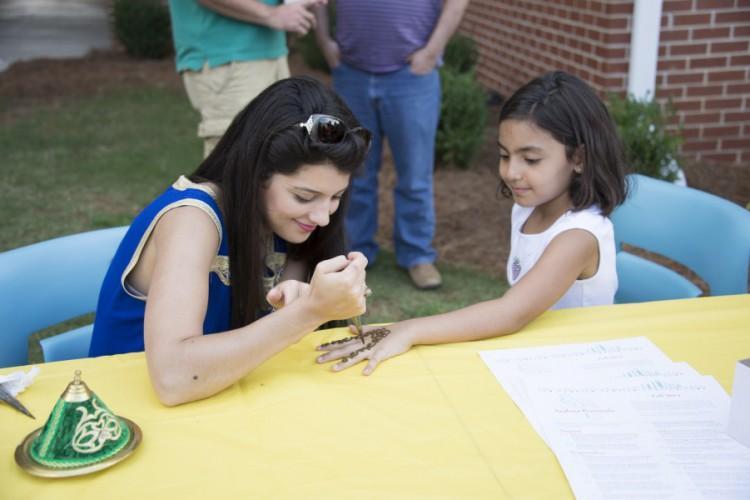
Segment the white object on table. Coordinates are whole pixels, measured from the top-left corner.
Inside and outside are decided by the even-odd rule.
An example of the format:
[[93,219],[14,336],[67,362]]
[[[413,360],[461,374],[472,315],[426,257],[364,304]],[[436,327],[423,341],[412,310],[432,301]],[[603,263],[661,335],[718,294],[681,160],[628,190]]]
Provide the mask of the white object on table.
[[6,391],[15,397],[29,386],[30,386],[36,376],[40,370],[38,367],[34,366],[27,373],[21,370],[13,372],[7,375],[0,375],[0,384],[3,384]]
[[745,446],[750,447],[750,358],[738,361],[736,365],[732,391],[729,421],[727,432],[730,436]]

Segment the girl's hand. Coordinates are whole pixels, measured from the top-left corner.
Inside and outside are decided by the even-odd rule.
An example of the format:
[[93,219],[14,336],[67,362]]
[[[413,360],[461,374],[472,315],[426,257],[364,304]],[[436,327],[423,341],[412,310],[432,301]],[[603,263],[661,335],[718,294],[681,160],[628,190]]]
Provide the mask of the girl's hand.
[[282,282],[270,290],[266,296],[268,303],[275,309],[280,309],[300,298],[309,296],[310,292],[310,284],[299,281],[290,279]]
[[310,283],[309,299],[314,310],[318,312],[325,321],[345,319],[364,314],[366,310],[365,299],[366,286],[365,282],[367,259],[360,252],[353,252],[346,256],[340,256],[320,262],[316,267]]
[[[362,373],[366,376],[371,374],[376,368],[380,362],[401,354],[409,350],[413,344],[412,336],[403,325],[396,324],[385,327],[366,327],[362,336],[351,337],[344,342],[334,342],[318,345],[317,350],[328,352],[317,357],[316,362],[321,363],[337,360],[342,360],[331,367],[333,371],[340,371],[356,364],[365,359],[369,360]],[[383,330],[389,332],[378,341],[378,331],[382,336]],[[356,333],[355,327],[350,327],[351,333]],[[371,343],[373,347],[368,347]]]

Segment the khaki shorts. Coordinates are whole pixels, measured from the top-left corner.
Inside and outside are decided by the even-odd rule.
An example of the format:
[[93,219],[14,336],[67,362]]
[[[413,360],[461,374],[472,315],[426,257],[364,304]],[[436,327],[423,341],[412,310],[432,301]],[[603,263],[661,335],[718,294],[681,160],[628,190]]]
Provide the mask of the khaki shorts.
[[236,114],[244,108],[250,101],[271,84],[290,75],[286,55],[277,59],[237,62],[212,68],[205,64],[201,71],[183,71],[182,76],[184,85],[192,106],[201,114],[201,121],[198,128],[198,137],[204,139],[204,156],[208,155],[230,124]]

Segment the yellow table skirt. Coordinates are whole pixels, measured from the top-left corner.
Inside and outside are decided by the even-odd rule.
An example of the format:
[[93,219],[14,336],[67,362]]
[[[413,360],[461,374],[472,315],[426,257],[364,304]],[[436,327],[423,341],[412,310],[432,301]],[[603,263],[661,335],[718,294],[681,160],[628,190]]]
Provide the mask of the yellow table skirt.
[[[750,295],[735,296],[588,308],[548,312],[515,335],[478,342],[420,347],[381,365],[371,377],[360,376],[363,365],[337,374],[314,362],[313,346],[345,335],[342,329],[313,333],[220,394],[206,400],[168,409],[160,404],[151,388],[143,353],[45,364],[33,385],[19,398],[38,419],[32,420],[0,404],[0,499],[202,498],[572,498],[572,493],[553,454],[537,435],[478,356],[478,350],[550,345],[646,335],[674,361],[687,361],[701,373],[714,376],[729,392],[736,360],[750,357]],[[143,442],[131,457],[110,469],[88,476],[54,480],[28,476],[13,460],[15,448],[29,432],[41,426],[76,369],[82,369],[84,379],[114,412],[135,421],[143,430]]]

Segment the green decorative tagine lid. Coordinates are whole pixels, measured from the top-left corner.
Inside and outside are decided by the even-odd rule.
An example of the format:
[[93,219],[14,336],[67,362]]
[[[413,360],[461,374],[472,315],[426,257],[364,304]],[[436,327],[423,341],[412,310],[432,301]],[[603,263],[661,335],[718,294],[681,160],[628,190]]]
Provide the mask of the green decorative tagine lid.
[[[34,468],[49,472],[60,471],[68,471],[72,474],[36,474],[50,476],[75,475],[102,469],[120,461],[133,450],[140,440],[140,430],[131,421],[113,414],[103,401],[81,380],[81,371],[76,371],[75,376],[56,403],[48,419],[43,427],[30,435],[22,445],[22,454],[33,462]],[[28,472],[35,472],[19,462]]]

